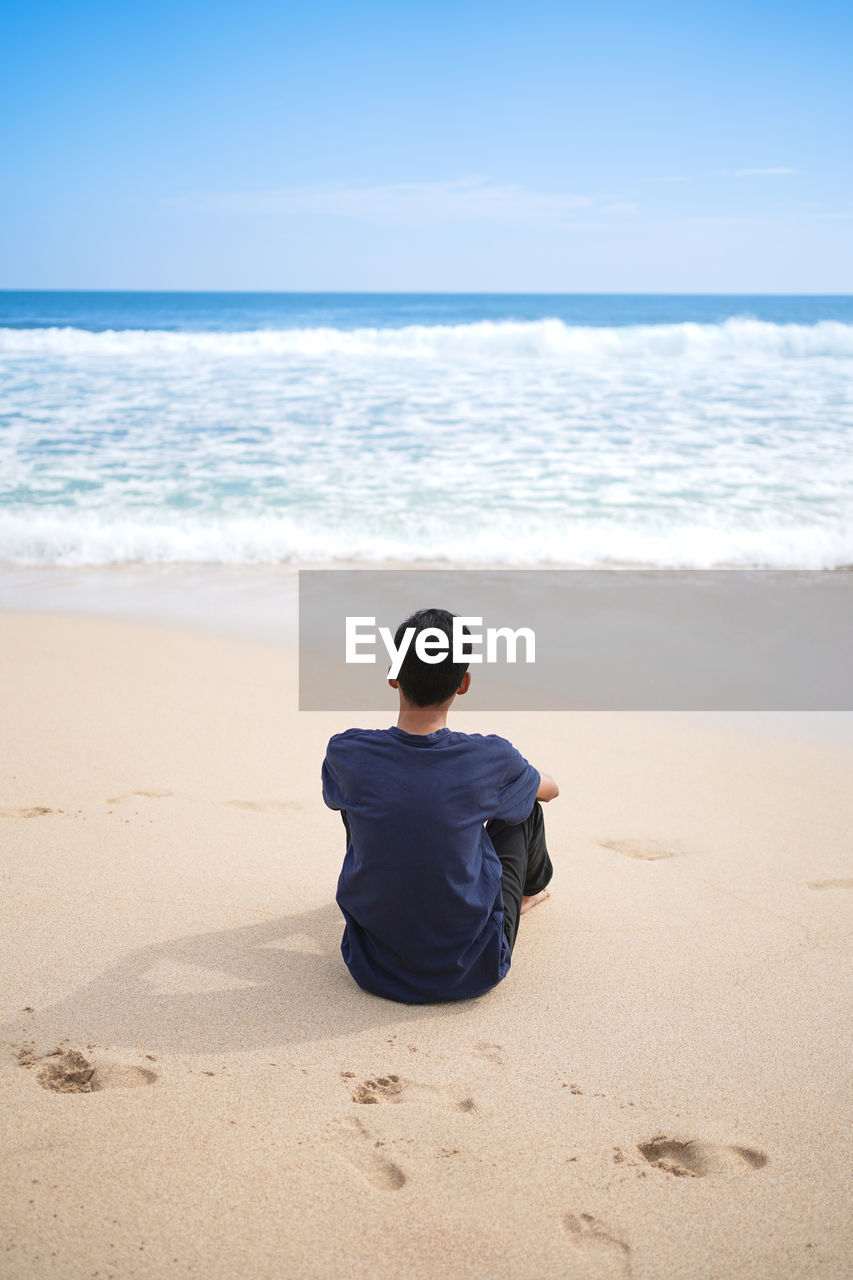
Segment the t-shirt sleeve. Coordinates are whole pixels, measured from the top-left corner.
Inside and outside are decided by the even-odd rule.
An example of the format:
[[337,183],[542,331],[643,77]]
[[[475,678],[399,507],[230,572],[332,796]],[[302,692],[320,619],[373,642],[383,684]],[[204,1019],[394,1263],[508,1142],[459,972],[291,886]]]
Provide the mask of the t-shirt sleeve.
[[497,810],[493,816],[511,823],[519,823],[528,817],[533,808],[540,782],[540,774],[511,744],[507,743],[508,758],[502,783],[499,788]]
[[334,738],[329,743],[321,771],[323,799],[326,805],[333,810],[343,810],[346,806],[342,785],[342,780],[335,759],[335,753],[333,749]]

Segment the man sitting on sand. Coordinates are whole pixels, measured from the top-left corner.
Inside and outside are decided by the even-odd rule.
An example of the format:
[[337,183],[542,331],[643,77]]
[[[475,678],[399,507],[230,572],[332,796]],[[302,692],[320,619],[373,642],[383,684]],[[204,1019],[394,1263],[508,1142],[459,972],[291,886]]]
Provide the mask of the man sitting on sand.
[[[330,739],[322,771],[323,797],[328,807],[341,811],[348,836],[336,897],[346,922],[341,950],[352,976],[361,987],[383,997],[412,1004],[473,998],[495,986],[508,972],[520,916],[548,896],[546,888],[552,876],[540,803],[558,796],[555,780],[533,768],[508,741],[498,736],[454,732],[445,725],[452,700],[469,689],[468,664],[452,661],[452,613],[438,609],[419,610],[399,626],[394,641],[399,651],[407,627],[415,629],[397,678],[388,681],[400,694],[397,726],[382,730],[351,729]],[[448,637],[448,648],[439,662],[424,662],[416,652],[417,634],[434,628]]]

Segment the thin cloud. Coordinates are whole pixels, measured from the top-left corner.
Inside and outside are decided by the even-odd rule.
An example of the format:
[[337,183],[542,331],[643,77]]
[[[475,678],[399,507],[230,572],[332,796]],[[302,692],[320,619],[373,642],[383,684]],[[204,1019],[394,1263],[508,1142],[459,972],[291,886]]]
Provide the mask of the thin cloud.
[[603,212],[608,215],[626,217],[632,217],[638,215],[640,211],[638,204],[630,201],[612,203],[603,207]]
[[767,168],[747,168],[738,170],[734,172],[734,177],[761,176],[785,176],[792,175],[796,173],[794,169],[786,167],[769,167]]
[[364,185],[331,184],[296,186],[249,192],[198,193],[178,198],[177,203],[198,212],[258,216],[330,216],[379,223],[405,225],[425,225],[449,222],[559,223],[593,203],[589,198],[572,194],[537,191],[517,184],[500,184],[481,176],[446,181]]

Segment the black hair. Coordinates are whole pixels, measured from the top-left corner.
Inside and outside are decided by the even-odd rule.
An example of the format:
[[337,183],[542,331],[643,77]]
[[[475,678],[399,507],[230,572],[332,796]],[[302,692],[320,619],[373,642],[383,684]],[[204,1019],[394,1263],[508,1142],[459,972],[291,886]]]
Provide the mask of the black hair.
[[[407,628],[415,630],[398,675],[399,685],[407,701],[421,707],[442,704],[456,693],[468,669],[468,662],[453,662],[453,614],[443,609],[431,608],[417,611],[398,626],[394,642],[398,651]],[[435,629],[449,637],[449,648],[437,663],[425,663],[415,651],[417,636],[426,629]],[[461,634],[470,635],[469,629],[464,627]]]

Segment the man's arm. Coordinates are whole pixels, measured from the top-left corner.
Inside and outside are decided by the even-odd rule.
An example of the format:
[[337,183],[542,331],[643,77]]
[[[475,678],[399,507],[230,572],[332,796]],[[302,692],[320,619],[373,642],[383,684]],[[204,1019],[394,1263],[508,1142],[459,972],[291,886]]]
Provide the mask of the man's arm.
[[536,796],[537,801],[547,802],[555,798],[559,795],[559,788],[555,780],[548,774],[540,771],[540,784]]

